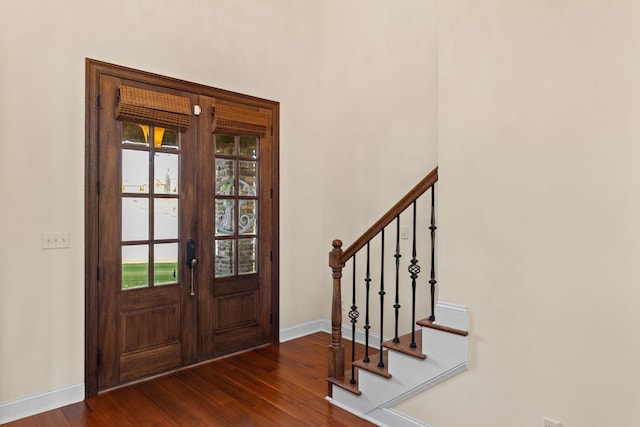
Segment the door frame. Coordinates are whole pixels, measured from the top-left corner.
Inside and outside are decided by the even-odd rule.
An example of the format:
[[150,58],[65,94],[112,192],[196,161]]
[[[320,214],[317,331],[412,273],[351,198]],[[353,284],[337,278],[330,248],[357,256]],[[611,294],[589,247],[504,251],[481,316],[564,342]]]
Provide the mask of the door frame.
[[87,58],[85,64],[85,267],[85,396],[90,397],[98,394],[99,340],[99,270],[99,242],[98,237],[99,221],[99,83],[101,74],[121,78],[235,102],[245,102],[250,101],[252,105],[271,110],[273,119],[272,138],[272,213],[271,217],[272,241],[271,300],[271,343],[279,342],[279,103],[277,102],[151,73]]

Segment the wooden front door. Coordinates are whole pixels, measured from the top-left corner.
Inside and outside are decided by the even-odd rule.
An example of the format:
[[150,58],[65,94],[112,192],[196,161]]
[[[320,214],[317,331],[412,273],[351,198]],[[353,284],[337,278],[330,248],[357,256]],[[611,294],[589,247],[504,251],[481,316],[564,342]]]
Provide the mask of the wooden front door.
[[[277,174],[277,145],[272,133],[276,106],[247,97],[199,86],[98,63],[89,62],[95,67],[87,82],[96,86],[88,92],[88,108],[95,97],[94,120],[88,120],[88,161],[87,180],[97,179],[96,194],[89,194],[87,206],[87,268],[96,267],[96,275],[87,274],[87,395],[118,385],[277,340],[277,240],[277,206],[273,197]],[[92,126],[95,130],[95,140],[91,139]]]
[[199,101],[202,111],[214,111],[214,120],[210,126],[200,127],[198,203],[200,222],[198,252],[202,254],[202,261],[198,268],[201,286],[199,354],[201,360],[226,354],[268,341],[271,331],[270,278],[273,272],[273,230],[269,225],[273,220],[273,143],[271,134],[272,114],[270,110],[225,101],[202,95]]

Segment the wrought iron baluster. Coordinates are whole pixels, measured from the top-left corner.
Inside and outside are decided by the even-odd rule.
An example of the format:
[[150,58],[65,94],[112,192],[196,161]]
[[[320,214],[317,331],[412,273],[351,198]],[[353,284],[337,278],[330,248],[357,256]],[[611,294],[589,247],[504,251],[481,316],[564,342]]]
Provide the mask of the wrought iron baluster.
[[356,325],[359,314],[357,310],[356,299],[356,256],[354,253],[353,258],[353,268],[352,291],[352,304],[350,308],[349,317],[351,321],[352,325],[352,370],[350,382],[352,384],[356,384],[355,375],[355,370],[353,367],[353,362],[355,362],[355,343]]
[[394,255],[395,259],[395,302],[394,306],[395,312],[395,334],[393,340],[394,343],[399,343],[398,333],[399,313],[400,306],[399,301],[399,270],[401,254],[400,253],[400,218],[399,214],[396,218],[396,250]]
[[379,353],[380,357],[378,367],[384,367],[383,354],[383,343],[384,307],[384,297],[385,293],[384,286],[384,255],[385,233],[384,227],[381,231],[381,260],[380,275],[381,273],[380,282],[380,289],[379,293],[380,299],[380,342]]
[[363,360],[365,362],[369,362],[369,331],[370,327],[369,320],[369,304],[370,284],[371,280],[370,273],[370,244],[371,243],[367,242],[367,246],[366,273],[365,281],[366,287],[366,296],[365,319],[365,356]]
[[431,220],[429,230],[430,228],[431,242],[431,271],[429,283],[430,283],[431,305],[431,314],[428,319],[435,322],[435,287],[437,282],[435,274],[435,234],[437,228],[435,224],[435,183],[431,187]]
[[408,268],[412,282],[412,309],[411,332],[411,340],[410,347],[415,349],[417,346],[415,339],[415,327],[416,319],[415,321],[416,303],[416,281],[420,272],[420,267],[416,258],[416,235],[417,237],[416,228],[416,203],[414,200],[413,205],[413,229],[412,258],[410,262],[411,265]]

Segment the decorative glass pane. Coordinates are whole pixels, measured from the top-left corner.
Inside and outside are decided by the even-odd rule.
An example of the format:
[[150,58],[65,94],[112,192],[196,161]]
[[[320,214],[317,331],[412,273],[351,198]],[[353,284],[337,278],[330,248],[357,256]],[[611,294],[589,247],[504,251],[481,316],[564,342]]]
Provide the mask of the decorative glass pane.
[[137,144],[148,145],[148,126],[144,126],[139,124],[128,122],[123,122],[122,126],[122,143],[128,143]]
[[175,148],[175,149],[179,148],[180,132],[176,130],[166,129],[165,128],[161,143],[162,148]]
[[235,160],[216,159],[216,171],[215,175],[216,183],[216,195],[235,195]]
[[256,196],[257,186],[257,162],[251,161],[239,161],[239,196]]
[[235,240],[215,240],[215,277],[220,277],[231,276],[235,274],[234,269],[234,252]]
[[249,274],[257,272],[257,238],[252,238],[248,239],[238,239],[238,274]]
[[122,149],[122,193],[148,193],[149,173],[149,155],[148,151],[132,150]]
[[127,241],[148,240],[149,232],[149,200],[145,198],[138,198],[122,197],[122,240]]
[[121,288],[124,290],[148,287],[149,282],[148,263],[148,245],[136,245],[132,246],[122,246],[122,284]]
[[169,199],[161,198],[154,198],[154,238],[158,240],[161,239],[178,239],[178,199],[174,198]]
[[154,244],[154,284],[159,285],[174,284],[178,282],[178,243],[168,243],[166,244]]
[[234,136],[228,135],[221,135],[215,134],[215,140],[216,154],[231,155],[235,155],[235,143]]
[[239,234],[257,234],[257,200],[239,200]]
[[217,199],[215,203],[216,216],[215,220],[216,228],[215,236],[226,235],[233,235],[235,231],[235,220],[234,216],[235,204],[235,200]]
[[240,139],[239,146],[240,156],[245,157],[257,158],[258,148],[258,137],[252,136],[241,136]]
[[153,142],[154,148],[178,148],[179,142],[179,132],[174,130],[162,128],[163,127],[153,127]]
[[178,194],[179,158],[178,154],[156,153],[154,157],[155,162],[154,167],[155,178],[154,183],[154,192],[157,194]]

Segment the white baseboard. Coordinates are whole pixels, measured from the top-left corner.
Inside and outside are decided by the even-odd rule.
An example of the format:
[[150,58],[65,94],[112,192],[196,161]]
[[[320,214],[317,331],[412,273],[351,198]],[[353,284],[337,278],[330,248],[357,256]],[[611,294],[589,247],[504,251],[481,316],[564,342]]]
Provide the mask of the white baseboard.
[[284,342],[304,336],[317,332],[324,332],[331,333],[331,324],[330,320],[320,319],[311,321],[289,327],[281,328],[280,331],[280,342]]
[[368,420],[381,426],[396,427],[431,427],[431,426],[393,409],[387,408],[381,408],[368,414]]
[[79,402],[84,400],[85,396],[85,387],[84,383],[78,384],[46,392],[4,403],[0,403],[0,424],[7,423],[19,419]]
[[[318,319],[311,321],[296,325],[280,329],[280,342],[284,342],[314,333],[319,332],[325,332],[331,334],[331,321],[324,319]],[[369,333],[369,345],[376,348],[380,340],[380,336],[374,333]],[[355,342],[362,344],[365,344],[366,339],[364,331],[357,330],[355,336]],[[352,337],[352,329],[348,326],[342,326],[342,337],[350,341]],[[392,338],[385,336],[383,341],[387,341]]]

